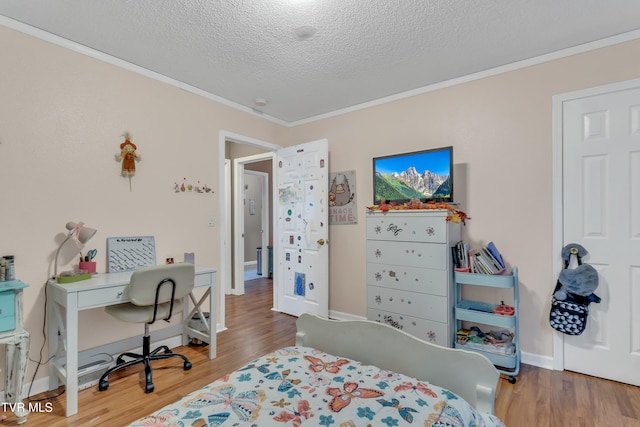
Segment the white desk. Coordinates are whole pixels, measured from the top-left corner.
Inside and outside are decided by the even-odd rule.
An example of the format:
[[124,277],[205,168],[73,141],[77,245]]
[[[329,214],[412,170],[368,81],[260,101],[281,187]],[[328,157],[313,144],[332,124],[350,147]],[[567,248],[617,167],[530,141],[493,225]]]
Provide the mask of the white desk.
[[[79,311],[128,302],[129,300],[127,289],[132,272],[102,273],[89,279],[77,282],[60,284],[54,279],[49,280],[47,287],[49,358],[49,390],[57,388],[61,383],[66,385],[66,416],[78,413],[78,315]],[[209,344],[209,358],[216,358],[216,269],[195,266],[195,288],[208,288],[198,301],[193,294],[189,295],[193,307],[188,313],[186,307],[183,314],[182,341],[184,345],[188,344],[188,337],[197,338]],[[58,353],[58,336],[62,336],[62,341],[65,346],[66,368],[61,367],[52,356]],[[195,313],[199,314],[208,332],[204,333],[189,327],[189,321]],[[207,323],[204,313],[201,309],[203,303],[208,299],[209,322]]]

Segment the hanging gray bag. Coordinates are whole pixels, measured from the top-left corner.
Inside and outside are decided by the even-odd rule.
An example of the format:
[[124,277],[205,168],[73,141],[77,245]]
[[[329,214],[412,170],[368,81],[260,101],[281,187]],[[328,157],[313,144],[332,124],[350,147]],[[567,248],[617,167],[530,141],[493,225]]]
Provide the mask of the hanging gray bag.
[[[582,263],[582,257],[588,253],[586,249],[578,244],[569,244],[564,247],[562,252],[564,267],[560,274],[553,294],[550,315],[550,324],[552,328],[569,335],[579,335],[585,330],[589,311],[589,306],[591,302],[599,303],[602,299],[593,293],[598,286],[598,274],[593,266]],[[578,265],[575,269],[568,269],[572,255],[576,256]]]

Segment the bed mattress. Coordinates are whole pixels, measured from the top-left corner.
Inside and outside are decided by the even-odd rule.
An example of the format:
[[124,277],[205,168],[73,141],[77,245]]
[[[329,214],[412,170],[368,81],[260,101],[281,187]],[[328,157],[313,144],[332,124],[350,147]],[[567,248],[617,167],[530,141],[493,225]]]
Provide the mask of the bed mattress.
[[190,394],[178,401],[134,422],[131,426],[319,426],[461,426],[489,426],[504,427],[503,423],[493,415],[479,412],[456,394],[432,384],[345,358],[331,355],[310,347],[287,347],[266,355]]

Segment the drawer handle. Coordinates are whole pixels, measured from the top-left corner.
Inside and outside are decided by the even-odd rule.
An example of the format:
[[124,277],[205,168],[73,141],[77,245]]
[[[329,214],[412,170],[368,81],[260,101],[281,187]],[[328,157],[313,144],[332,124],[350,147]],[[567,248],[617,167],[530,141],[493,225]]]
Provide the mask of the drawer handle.
[[117,296],[117,298],[119,298],[123,296],[124,292],[122,291],[118,291]]

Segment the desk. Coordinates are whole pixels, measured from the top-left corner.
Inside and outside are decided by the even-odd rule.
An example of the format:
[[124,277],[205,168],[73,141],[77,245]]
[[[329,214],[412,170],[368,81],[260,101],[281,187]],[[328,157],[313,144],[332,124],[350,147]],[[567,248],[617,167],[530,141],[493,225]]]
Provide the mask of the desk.
[[[61,383],[66,385],[66,416],[78,413],[78,311],[129,302],[127,288],[133,271],[128,272],[104,273],[96,275],[90,279],[77,282],[60,284],[54,279],[48,280],[47,289],[49,358],[49,390],[57,388]],[[194,307],[187,313],[188,305],[183,312],[182,339],[183,346],[188,344],[188,337],[197,338],[209,343],[209,358],[216,358],[216,321],[217,317],[216,296],[216,269],[195,266],[195,288],[208,288],[198,301],[192,292],[189,297]],[[66,356],[66,363],[63,368],[52,356],[58,353],[58,335],[62,338]],[[189,328],[189,321],[197,312],[207,328],[207,333]],[[201,308],[205,299],[209,300],[209,324]]]
[[27,408],[23,404],[21,396],[27,364],[29,344],[29,333],[24,330],[23,319],[23,314],[22,291],[27,285],[18,280],[0,282],[0,292],[15,292],[14,304],[15,308],[14,314],[15,318],[15,329],[0,332],[0,344],[6,345],[5,354],[5,370],[4,379],[5,403],[16,405],[11,408],[17,419],[19,425],[26,421],[28,414]]

